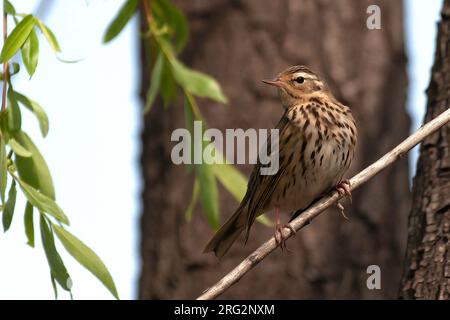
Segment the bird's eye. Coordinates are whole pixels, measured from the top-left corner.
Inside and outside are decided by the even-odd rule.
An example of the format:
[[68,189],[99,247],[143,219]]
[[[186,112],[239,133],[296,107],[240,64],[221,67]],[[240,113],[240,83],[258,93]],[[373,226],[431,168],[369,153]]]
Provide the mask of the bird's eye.
[[303,83],[304,83],[305,80],[304,77],[300,76],[296,78],[295,77],[295,81],[300,84]]

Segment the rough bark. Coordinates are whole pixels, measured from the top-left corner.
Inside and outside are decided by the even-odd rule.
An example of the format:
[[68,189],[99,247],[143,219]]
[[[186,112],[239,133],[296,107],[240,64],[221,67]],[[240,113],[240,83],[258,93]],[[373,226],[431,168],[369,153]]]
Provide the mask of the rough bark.
[[[314,1],[302,0],[280,1],[262,0],[240,1],[212,1],[194,0],[177,2],[188,16],[191,29],[190,43],[182,59],[188,64],[212,75],[222,84],[230,102],[228,108],[203,99],[200,106],[211,128],[272,128],[281,116],[282,110],[275,91],[265,87],[259,80],[275,75],[286,67],[295,64],[308,65],[326,79],[337,98],[352,107],[359,129],[360,137],[355,160],[348,176],[369,164],[408,135],[409,119],[405,110],[406,76],[403,37],[402,1]],[[222,297],[230,298],[393,298],[397,296],[406,234],[406,220],[409,207],[408,166],[406,157],[353,194],[353,204],[346,203],[349,223],[334,210],[321,216],[288,243],[293,253],[275,252]],[[274,231],[257,223],[245,248],[241,239],[221,262],[200,252],[212,232],[198,207],[192,222],[186,222],[183,215],[191,194],[192,179],[183,167],[172,165],[170,158],[170,132],[183,125],[182,107],[179,103],[166,110],[157,105],[145,119],[142,138],[142,170],[144,179],[141,252],[143,260],[139,298],[193,298],[233,267]],[[380,265],[382,272],[382,289],[370,291],[366,286],[366,267],[372,264]],[[367,7],[374,3],[380,6],[382,13],[382,30],[366,29]],[[238,205],[228,193],[221,189],[221,213],[224,220]],[[142,89],[148,88],[149,76],[147,61],[143,58]],[[239,166],[248,176],[251,166]]]
[[[403,299],[450,299],[450,157],[450,125],[446,125],[437,132],[426,139],[421,146],[416,175],[414,179],[412,208],[409,218],[407,251],[400,295]],[[424,121],[426,122],[448,108],[450,104],[450,49],[448,45],[450,38],[450,1],[446,0],[441,13],[442,19],[438,27],[437,45],[431,79],[427,92],[428,99],[426,116]]]

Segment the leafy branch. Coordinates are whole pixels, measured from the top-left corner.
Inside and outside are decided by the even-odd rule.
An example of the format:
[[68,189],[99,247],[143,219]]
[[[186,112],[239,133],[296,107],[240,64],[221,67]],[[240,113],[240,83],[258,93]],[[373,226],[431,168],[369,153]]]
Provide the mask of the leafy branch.
[[[0,193],[2,220],[4,232],[9,230],[14,216],[17,192],[17,187],[21,190],[26,200],[24,216],[25,233],[30,246],[35,247],[34,209],[38,212],[42,245],[50,268],[50,278],[57,298],[57,284],[71,294],[72,281],[55,244],[55,235],[69,254],[73,256],[80,264],[96,276],[117,299],[118,294],[113,280],[108,270],[99,257],[91,249],[69,232],[66,228],[69,224],[69,219],[56,202],[54,186],[49,169],[42,155],[27,133],[22,130],[22,111],[24,107],[33,113],[38,121],[42,136],[46,137],[49,130],[49,120],[43,108],[36,102],[25,95],[14,90],[12,77],[20,71],[19,63],[10,63],[11,59],[20,53],[22,61],[29,76],[32,77],[38,65],[39,53],[39,40],[37,32],[41,32],[55,53],[60,52],[60,47],[53,32],[43,22],[33,15],[17,13],[13,5],[7,0],[3,0],[3,29],[4,43],[0,53],[0,63],[4,63],[1,78],[3,85],[3,93],[0,114]],[[7,27],[9,15],[16,24],[8,36]],[[5,194],[9,184],[8,196]]]
[[[177,98],[177,85],[184,98],[184,106],[185,126],[190,132],[193,138],[193,121],[202,121],[202,127],[205,131],[207,126],[197,104],[196,98],[207,98],[222,104],[227,104],[227,99],[219,83],[210,76],[188,67],[179,60],[177,56],[181,53],[188,41],[188,23],[181,11],[168,0],[141,0],[147,29],[143,35],[146,54],[150,62],[150,85],[147,92],[144,113],[150,112],[159,93],[162,98],[165,108]],[[189,167],[189,172],[194,172],[195,176],[193,184],[191,200],[186,210],[185,216],[189,221],[199,199],[209,224],[216,230],[220,225],[218,181],[235,197],[237,201],[241,201],[245,194],[247,182],[245,177],[233,166],[227,163],[215,148],[214,153],[223,159],[222,164],[197,164]],[[137,10],[139,4],[139,0],[127,0],[109,26],[104,36],[104,42],[108,42],[115,38],[120,33]],[[207,144],[206,141],[202,141],[200,146],[196,146],[199,143],[195,140],[190,142],[193,148],[198,148],[203,151]],[[267,225],[272,225],[266,216],[262,215],[257,220]]]

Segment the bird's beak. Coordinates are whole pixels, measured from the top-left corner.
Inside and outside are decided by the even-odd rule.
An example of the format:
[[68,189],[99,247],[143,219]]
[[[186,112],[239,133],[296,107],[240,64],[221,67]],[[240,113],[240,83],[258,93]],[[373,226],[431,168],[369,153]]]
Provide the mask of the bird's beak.
[[262,80],[262,82],[270,85],[278,87],[282,87],[282,83],[277,77],[276,79],[268,80]]

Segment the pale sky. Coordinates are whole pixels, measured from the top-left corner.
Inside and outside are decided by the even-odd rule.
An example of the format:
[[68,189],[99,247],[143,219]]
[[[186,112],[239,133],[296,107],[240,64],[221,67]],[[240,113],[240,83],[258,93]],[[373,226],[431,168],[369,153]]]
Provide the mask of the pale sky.
[[[63,51],[61,57],[67,60],[84,59],[76,64],[65,64],[56,59],[49,47],[41,37],[39,63],[36,74],[29,81],[22,69],[22,76],[14,80],[15,88],[41,104],[47,112],[50,120],[50,132],[46,139],[41,139],[36,120],[24,109],[23,128],[31,135],[43,154],[51,170],[57,194],[57,201],[72,221],[69,230],[93,249],[103,260],[110,270],[122,299],[132,299],[137,297],[137,283],[140,266],[139,237],[140,196],[139,139],[141,120],[140,107],[138,99],[138,47],[136,17],[119,37],[109,45],[103,45],[100,40],[106,27],[124,1],[106,0],[87,1],[83,0],[54,1],[50,11],[45,14],[45,21],[55,32]],[[49,276],[49,270],[38,233],[34,250],[27,246],[23,228],[24,198],[18,197],[15,216],[10,229],[6,234],[0,233],[0,299],[54,299]],[[435,31],[442,0],[406,0],[406,25],[410,81],[408,109],[412,111],[414,129],[421,124],[425,105],[424,91],[429,81],[429,71],[432,65],[435,39]],[[75,261],[59,246],[59,250],[74,283],[73,292],[75,299],[112,299],[110,293],[87,271]],[[33,12],[38,1],[11,1],[20,12]],[[60,298],[68,298],[67,294],[60,290]]]
[[[412,125],[411,131],[414,131],[422,125],[424,115],[426,106],[426,98],[425,91],[428,86],[430,79],[430,73],[433,62],[437,28],[437,23],[440,19],[440,10],[442,6],[442,0],[404,0],[405,8],[405,17],[406,45],[408,60],[408,73],[409,79],[408,102],[408,109],[411,115]],[[410,170],[412,174],[415,172],[416,163],[418,155],[418,146],[410,152]]]

